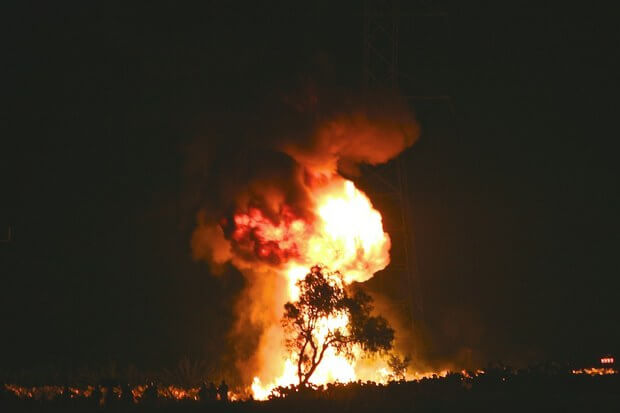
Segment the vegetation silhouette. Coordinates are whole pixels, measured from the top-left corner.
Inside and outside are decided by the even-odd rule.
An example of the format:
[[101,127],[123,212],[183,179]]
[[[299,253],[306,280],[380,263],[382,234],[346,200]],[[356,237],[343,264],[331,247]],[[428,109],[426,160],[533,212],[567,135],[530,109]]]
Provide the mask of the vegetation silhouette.
[[[543,411],[582,412],[586,411],[615,412],[620,411],[620,374],[594,375],[573,373],[575,366],[556,364],[552,366],[539,365],[519,370],[497,363],[487,366],[484,370],[453,372],[444,377],[435,377],[412,381],[399,380],[383,384],[370,382],[332,383],[320,386],[310,384],[278,388],[267,401],[257,401],[250,398],[240,397],[224,402],[212,399],[205,401],[186,392],[184,397],[176,399],[172,393],[164,392],[157,396],[158,385],[152,382],[147,389],[143,383],[126,388],[122,383],[107,388],[109,382],[86,384],[69,383],[68,388],[79,391],[67,398],[66,385],[24,387],[30,394],[17,394],[15,386],[6,382],[0,388],[0,412],[105,412],[240,412],[319,412],[323,413],[412,411],[421,412],[506,412]],[[122,391],[136,390],[135,400],[122,401]],[[110,402],[105,404],[103,393],[111,394]]]
[[[331,348],[336,354],[343,355],[349,359],[355,358],[354,350],[355,346],[368,353],[387,352],[393,347],[394,331],[383,317],[370,315],[373,309],[371,296],[358,289],[352,293],[345,287],[342,275],[338,272],[330,272],[324,267],[317,265],[311,268],[310,272],[296,283],[300,294],[296,301],[286,303],[282,323],[285,330],[287,347],[296,357],[298,382],[299,386],[306,386],[322,361],[327,350]],[[346,325],[334,322],[336,319],[347,320]]]

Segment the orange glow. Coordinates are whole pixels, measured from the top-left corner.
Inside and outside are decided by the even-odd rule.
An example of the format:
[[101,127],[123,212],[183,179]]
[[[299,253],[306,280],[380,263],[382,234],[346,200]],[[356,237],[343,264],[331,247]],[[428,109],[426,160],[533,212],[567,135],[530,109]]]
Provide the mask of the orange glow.
[[[273,304],[280,318],[285,301],[294,301],[300,296],[296,282],[304,277],[313,265],[322,265],[343,275],[345,284],[366,281],[389,264],[390,237],[383,229],[382,216],[373,206],[367,196],[350,181],[336,176],[326,181],[320,179],[310,187],[313,209],[314,221],[307,221],[295,216],[289,207],[283,206],[278,224],[268,219],[260,210],[253,208],[234,217],[235,228],[232,232],[232,238],[261,261],[272,265],[285,285],[279,302]],[[298,384],[296,354],[288,353],[274,328],[268,340],[261,344],[261,358],[251,386],[253,397],[260,400],[266,399],[276,387]],[[383,359],[358,361],[362,355],[361,349],[354,349],[355,360],[349,360],[338,354],[332,349],[328,349],[323,359],[308,382],[314,385],[321,385],[332,382],[346,383],[358,380],[386,383],[390,378],[387,362]],[[328,328],[344,327],[349,323],[346,314],[325,318],[317,330],[319,343],[325,338]],[[417,372],[409,371],[404,374],[408,380],[445,376],[448,371],[434,372]]]
[[[234,217],[235,227],[231,236],[245,248],[254,250],[257,259],[272,264],[285,286],[279,302],[273,304],[277,312],[277,318],[282,316],[284,302],[298,299],[299,293],[296,282],[304,277],[312,266],[321,265],[341,273],[345,284],[367,281],[390,263],[390,238],[383,228],[381,214],[373,206],[368,197],[349,180],[336,176],[326,179],[317,179],[310,189],[315,219],[311,222],[296,217],[289,208],[283,206],[279,222],[274,224],[255,208]],[[273,328],[264,343],[260,345],[261,358],[251,386],[254,399],[265,400],[276,387],[298,384],[296,354],[288,353],[282,342],[282,336]],[[350,361],[330,348],[308,382],[314,385],[321,385],[333,382],[347,383],[358,380],[386,383],[391,378],[387,361],[380,358],[360,361],[361,349],[353,349],[355,359]],[[344,327],[349,323],[345,314],[324,319],[318,329],[318,342],[325,339],[328,328]],[[405,371],[405,379],[410,380],[446,376],[448,371],[422,372]]]
[[338,270],[344,275],[346,283],[366,281],[389,264],[390,238],[383,230],[381,214],[374,209],[368,197],[356,188],[353,182],[337,177],[326,183],[312,186],[313,209],[316,219],[312,222],[299,218],[288,205],[283,205],[276,219],[270,218],[258,208],[251,207],[233,217],[234,228],[230,236],[245,256],[252,256],[261,262],[277,267],[278,272],[293,283],[302,276],[314,265],[321,264],[332,270]]
[[[352,182],[335,176],[329,182],[316,185],[311,189],[316,219],[311,223],[295,217],[288,208],[283,208],[279,224],[273,224],[257,210],[251,210],[244,214],[236,215],[234,219],[236,226],[232,236],[237,241],[248,239],[250,234],[255,241],[254,248],[259,259],[272,263],[282,264],[276,269],[285,283],[286,289],[279,310],[286,301],[295,301],[299,294],[296,282],[304,277],[311,267],[318,264],[342,272],[345,284],[365,281],[389,264],[390,240],[388,234],[384,232],[380,213],[373,207],[369,199]],[[271,351],[263,358],[263,364],[280,366],[275,369],[280,372],[265,385],[261,379],[261,370],[254,379],[251,388],[254,399],[266,399],[275,387],[292,385],[298,383],[296,354],[289,354],[281,344],[279,351]],[[350,382],[360,378],[355,369],[356,363],[336,354],[333,349],[328,349],[323,360],[310,379],[310,383],[318,385],[330,382]],[[318,330],[319,341],[327,335],[327,328],[344,327],[349,323],[346,314],[324,319]],[[373,377],[363,377],[379,381],[384,380],[379,370],[386,367],[384,362],[377,366]],[[356,355],[361,355],[358,349]]]
[[603,368],[591,367],[593,368],[588,368],[572,370],[573,375],[574,374],[586,374],[591,376],[606,375],[611,375],[616,374],[619,372],[617,370],[610,368]]
[[171,385],[164,387],[158,388],[158,396],[163,398],[167,398],[179,400],[187,399],[192,400],[199,400],[198,394],[200,389],[198,388],[184,388],[176,386]]
[[[32,386],[33,387],[20,386],[12,384],[6,384],[5,388],[17,397],[21,399],[52,400],[63,395],[65,390],[63,386],[54,385]],[[86,386],[84,387],[67,387],[68,397],[72,399],[81,398],[87,398],[92,395],[94,388],[93,386]]]
[[[29,387],[8,384],[4,387],[17,397],[24,399],[52,400],[63,395],[65,387],[53,385]],[[172,399],[181,400],[185,399],[197,401],[200,388],[185,388],[171,385],[157,388],[158,397],[165,399]],[[69,387],[68,389],[70,398],[89,398],[93,393],[95,387],[91,385],[84,387]],[[114,398],[119,399],[122,394],[122,389],[117,385],[112,387],[100,387],[102,394],[102,399],[104,399],[107,392],[112,391]],[[143,396],[147,387],[146,385],[137,385],[130,388],[135,401],[138,402]]]
[[[252,382],[249,389],[255,399],[267,399],[273,389],[297,384],[297,354],[287,351],[281,321],[285,302],[294,301],[300,296],[296,282],[303,279],[313,266],[321,266],[342,275],[344,284],[367,281],[390,264],[390,236],[384,231],[381,213],[373,207],[370,199],[351,182],[336,174],[326,175],[306,170],[303,176],[304,206],[287,204],[284,196],[271,196],[266,203],[242,197],[238,204],[238,210],[231,218],[220,220],[216,229],[202,223],[194,234],[195,250],[206,251],[212,262],[219,264],[229,261],[244,273],[250,283],[237,303],[238,319],[234,332],[244,332],[248,325],[255,325],[263,332],[251,358],[236,361],[239,371],[247,372]],[[345,383],[359,380],[386,383],[391,377],[387,360],[377,357],[372,359],[364,358],[360,348],[352,348],[353,360],[344,357],[329,348],[309,380],[310,384],[321,385],[333,382]],[[317,342],[324,342],[328,329],[348,326],[347,314],[339,314],[325,319],[319,324]],[[426,377],[446,375],[442,372],[421,373],[409,371],[404,374],[410,380]]]

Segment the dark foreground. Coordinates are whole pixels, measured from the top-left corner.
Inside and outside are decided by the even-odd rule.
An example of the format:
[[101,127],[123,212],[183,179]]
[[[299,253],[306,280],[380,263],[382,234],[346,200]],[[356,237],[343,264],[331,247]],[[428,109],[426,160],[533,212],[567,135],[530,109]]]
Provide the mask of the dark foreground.
[[11,393],[4,390],[0,404],[0,412],[161,412],[311,412],[324,413],[402,411],[425,412],[620,412],[620,374],[597,376],[567,374],[530,374],[486,374],[475,377],[466,377],[460,374],[451,374],[444,378],[427,379],[416,382],[395,382],[385,385],[354,383],[343,385],[332,385],[319,389],[282,389],[283,394],[268,401],[239,401],[233,402],[165,399],[160,397],[139,400],[116,398],[102,404],[90,398],[43,400],[16,397]]

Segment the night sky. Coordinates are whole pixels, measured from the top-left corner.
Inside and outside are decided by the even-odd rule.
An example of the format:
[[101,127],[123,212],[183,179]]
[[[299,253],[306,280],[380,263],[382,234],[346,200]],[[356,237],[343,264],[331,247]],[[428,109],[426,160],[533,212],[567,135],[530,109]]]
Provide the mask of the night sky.
[[[116,361],[153,369],[169,365],[184,356],[208,360],[213,366],[225,366],[230,345],[225,333],[234,319],[232,303],[245,282],[238,272],[214,277],[206,264],[192,261],[189,243],[199,205],[210,195],[187,162],[196,142],[210,140],[209,118],[240,125],[257,114],[265,97],[317,66],[329,66],[332,80],[354,89],[361,89],[363,16],[362,2],[201,2],[200,7],[140,5],[109,1],[97,4],[14,1],[4,5],[3,72],[4,119],[0,141],[0,231],[12,225],[14,242],[0,244],[0,310],[2,326],[0,365],[8,369],[52,364],[71,367]],[[419,142],[406,152],[426,339],[426,355],[433,360],[459,359],[468,348],[478,364],[498,359],[513,364],[594,357],[620,348],[617,277],[620,233],[617,151],[617,26],[611,9],[545,7],[536,2],[477,2],[476,6],[448,2],[440,8],[448,17],[402,17],[400,29],[400,68],[407,94],[451,96],[449,102],[411,101],[423,131]]]

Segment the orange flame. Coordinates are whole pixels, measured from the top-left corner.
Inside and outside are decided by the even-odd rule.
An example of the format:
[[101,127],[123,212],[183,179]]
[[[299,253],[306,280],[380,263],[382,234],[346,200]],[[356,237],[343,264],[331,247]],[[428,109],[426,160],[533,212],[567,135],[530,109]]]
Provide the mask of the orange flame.
[[594,367],[589,368],[577,369],[572,370],[572,373],[577,375],[582,374],[584,374],[592,376],[607,375],[611,375],[618,374],[618,371],[612,368]]
[[[350,181],[335,176],[329,183],[313,188],[312,192],[316,221],[310,224],[293,216],[289,209],[284,209],[279,224],[273,224],[258,211],[252,210],[246,214],[236,215],[234,219],[236,226],[232,236],[237,241],[253,239],[256,256],[270,263],[284,264],[275,269],[286,283],[285,299],[278,308],[282,309],[284,302],[297,300],[299,293],[296,282],[304,277],[311,266],[318,264],[342,272],[345,283],[364,282],[389,264],[390,237],[383,229],[381,214],[372,205],[369,199]],[[266,384],[262,383],[260,370],[251,387],[255,399],[266,399],[275,387],[296,384],[298,380],[295,355],[287,353],[282,344],[276,351],[265,351],[261,365],[268,365],[271,372],[275,363],[279,366],[274,369],[279,373]],[[310,380],[312,384],[324,384],[330,382],[350,382],[358,379],[360,375],[356,370],[356,362],[339,355],[330,348]],[[324,320],[318,332],[319,340],[327,334],[327,327],[344,327],[349,323],[346,314]],[[364,378],[378,381],[386,381],[380,371],[386,367],[384,363],[375,367],[372,376]],[[272,341],[269,346],[280,344]]]

